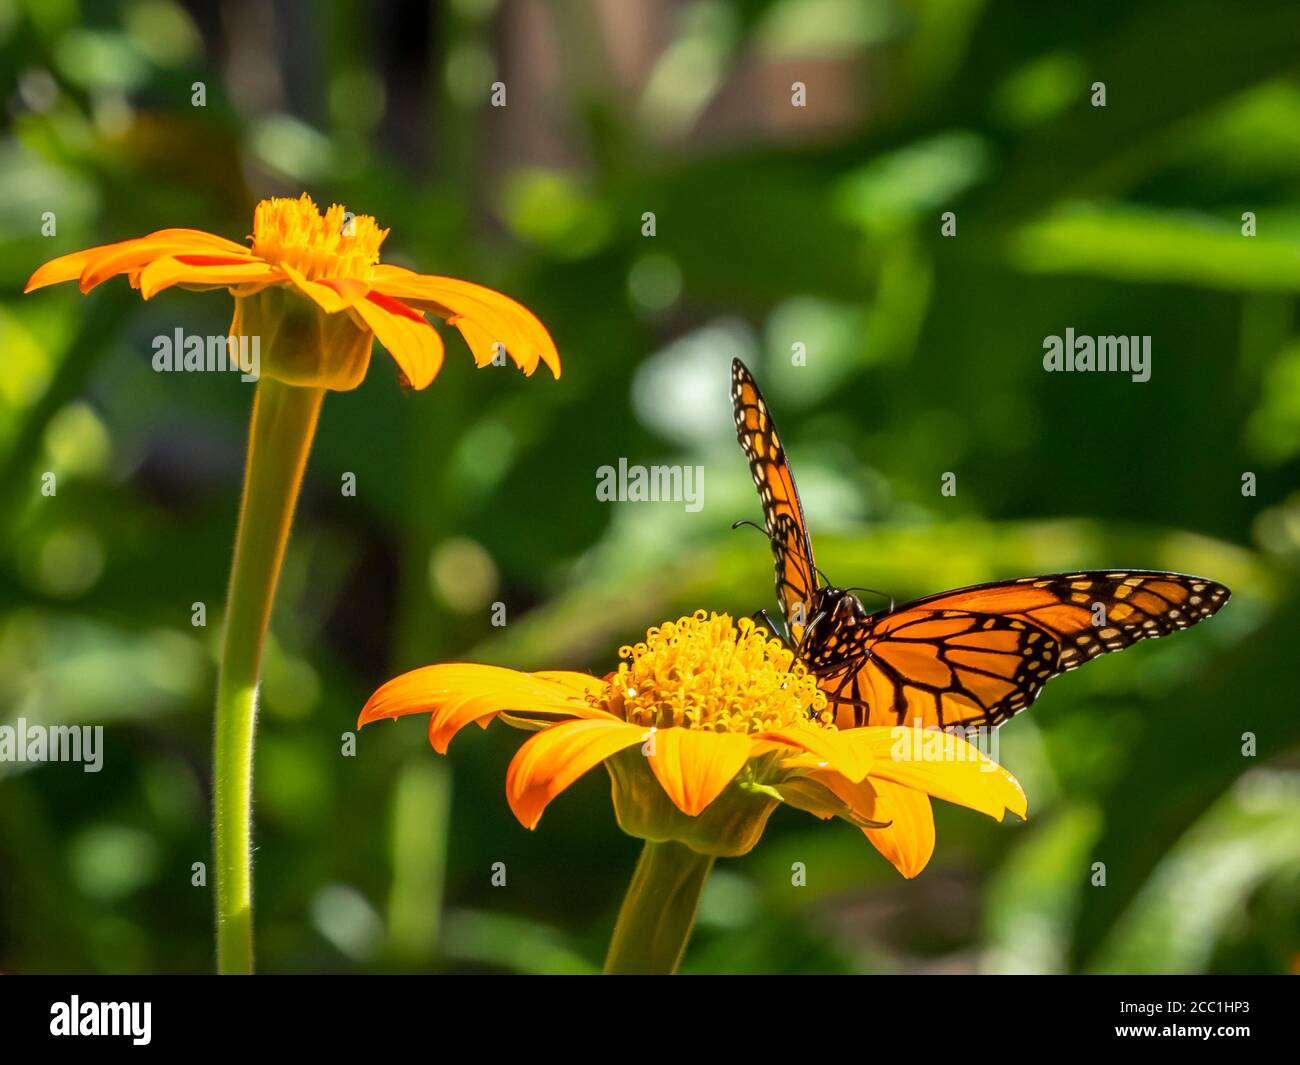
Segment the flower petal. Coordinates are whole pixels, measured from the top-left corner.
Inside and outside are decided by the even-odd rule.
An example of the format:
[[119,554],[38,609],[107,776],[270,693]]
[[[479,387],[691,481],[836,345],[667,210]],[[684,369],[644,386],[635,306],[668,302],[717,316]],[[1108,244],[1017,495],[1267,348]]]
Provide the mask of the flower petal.
[[509,767],[506,784],[508,802],[519,821],[529,829],[534,828],[551,800],[586,772],[607,758],[629,747],[644,742],[649,730],[608,716],[598,718],[561,722],[533,736],[517,752]]
[[223,287],[240,284],[266,284],[279,279],[280,275],[275,268],[258,259],[237,260],[231,259],[225,262],[211,265],[188,263],[179,258],[170,256],[154,260],[140,271],[137,283],[143,299],[150,299],[159,292],[176,285],[214,287]]
[[792,747],[806,752],[813,757],[796,756],[790,764],[812,769],[824,766],[833,769],[848,780],[855,782],[862,780],[872,768],[873,755],[854,734],[863,730],[838,731],[833,729],[808,726],[794,726],[757,734],[755,738],[764,742],[764,748]]
[[[494,333],[482,325],[479,320],[461,316],[449,315],[446,320],[454,325],[461,334],[470,350],[475,362],[476,367],[481,368],[492,363],[495,357],[498,342],[509,351],[509,344],[502,339],[500,330]],[[436,306],[425,304],[424,309],[436,314]],[[526,376],[530,371],[525,367]]]
[[579,672],[559,670],[533,671],[532,676],[554,682],[571,688],[584,697],[588,695],[597,696],[603,692],[607,684],[606,679]]
[[455,278],[420,274],[395,266],[380,264],[373,269],[372,282],[376,289],[386,294],[409,302],[443,318],[460,330],[480,367],[491,361],[494,343],[503,343],[509,356],[529,375],[544,361],[556,378],[560,376],[559,356],[550,334],[532,312],[514,300],[492,289]]
[[828,769],[819,771],[811,775],[811,780],[825,788],[842,806],[842,810],[834,811],[839,816],[860,828],[881,828],[887,823],[888,817],[880,812],[878,800],[879,795],[876,782],[868,778],[857,782],[849,781],[838,773]]
[[197,254],[212,253],[243,257],[252,257],[247,247],[203,231],[180,228],[158,230],[143,237],[98,246],[61,256],[42,265],[31,276],[23,291],[28,292],[53,284],[80,278],[83,293],[116,274],[137,270],[157,258],[189,252]]
[[286,264],[280,264],[291,287],[314,302],[327,313],[337,313],[346,310],[368,294],[370,286],[356,279],[330,279],[319,281],[309,280],[295,268]]
[[444,754],[452,737],[467,724],[508,710],[523,716],[600,718],[615,720],[611,715],[591,705],[571,687],[543,677],[495,666],[467,663],[447,663],[418,668],[387,682],[372,695],[360,713],[358,728],[381,718],[390,718],[415,713],[430,713],[430,742],[437,751]]
[[861,829],[877,850],[893,864],[903,876],[910,879],[919,874],[929,862],[935,848],[935,829],[930,801],[926,795],[909,787],[873,778],[871,786],[876,790],[875,820],[889,820],[889,827]]
[[727,787],[751,756],[753,741],[745,734],[711,732],[678,727],[653,730],[649,761],[652,770],[672,802],[687,816],[697,816]]
[[351,312],[369,328],[394,359],[413,388],[422,389],[432,382],[443,362],[444,352],[442,339],[432,325],[419,313],[397,300],[376,291],[370,291],[366,297],[351,306]]
[[1000,821],[1008,809],[1023,818],[1028,815],[1026,795],[1015,777],[964,739],[953,734],[904,726],[880,726],[848,730],[845,735],[856,736],[858,743],[875,756],[870,771],[872,780],[883,779],[917,789],[935,797],[974,809]]
[[826,786],[810,776],[794,776],[771,786],[788,805],[812,814],[823,820],[851,815],[851,811],[846,804]]

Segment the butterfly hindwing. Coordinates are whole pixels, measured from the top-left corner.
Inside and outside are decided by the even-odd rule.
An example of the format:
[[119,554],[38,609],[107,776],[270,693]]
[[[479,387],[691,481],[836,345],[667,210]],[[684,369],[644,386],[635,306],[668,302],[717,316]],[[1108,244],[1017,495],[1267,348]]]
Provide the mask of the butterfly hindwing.
[[1231,595],[1225,586],[1202,578],[1160,571],[1087,571],[985,584],[931,596],[891,611],[856,620],[846,617],[833,649],[828,650],[817,626],[805,658],[847,723],[866,724],[920,723],[939,727],[995,725],[1029,706],[1047,681],[1104,653],[1123,649],[1142,639],[1156,638],[1193,625],[1216,612]]
[[802,506],[784,450],[765,402],[750,372],[739,360],[734,360],[732,368],[732,398],[738,439],[747,458],[763,507],[766,531],[774,553],[778,596],[790,639],[797,644],[802,638],[817,590],[816,570]]
[[898,621],[887,634],[870,622],[849,628],[841,656],[832,663],[810,665],[831,702],[841,727],[906,723],[945,728],[997,724],[1030,705],[1048,679],[1059,671],[1061,646],[1057,640],[1020,620],[956,610],[936,611],[906,607],[889,617]]

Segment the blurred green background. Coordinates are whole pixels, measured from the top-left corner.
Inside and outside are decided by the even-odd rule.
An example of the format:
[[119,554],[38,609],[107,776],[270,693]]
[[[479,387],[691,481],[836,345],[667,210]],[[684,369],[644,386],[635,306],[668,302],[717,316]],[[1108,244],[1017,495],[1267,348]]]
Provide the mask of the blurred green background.
[[[453,332],[443,373],[424,394],[403,394],[382,352],[360,390],[328,397],[272,625],[256,757],[256,904],[263,971],[593,971],[639,848],[615,829],[604,772],[589,773],[528,833],[508,813],[502,780],[519,733],[471,729],[439,760],[417,718],[365,729],[352,758],[341,747],[370,691],[398,671],[449,658],[603,672],[644,627],[700,606],[746,613],[774,605],[767,546],[731,521],[760,515],[727,408],[728,362],[742,356],[766,388],[800,479],[822,566],[834,580],[911,597],[977,581],[1093,566],[1168,568],[1211,576],[1234,588],[1232,603],[1209,624],[1072,672],[1001,732],[1000,758],[1027,787],[1031,820],[1003,825],[938,803],[939,848],[919,880],[904,882],[852,827],[780,810],[754,853],[716,868],[685,969],[732,972],[1269,971],[1300,969],[1300,721],[1294,694],[1300,548],[1300,23],[1293,3],[1099,2],[1073,6],[947,0],[764,0],[367,3],[0,0],[0,523],[0,720],[105,726],[104,771],[0,763],[0,968],[6,971],[210,971],[212,887],[191,887],[192,863],[211,861],[207,807],[214,663],[252,389],[233,378],[152,372],[154,335],[225,331],[229,297],[172,290],[143,305],[120,278],[82,299],[73,286],[20,296],[29,271],[53,255],[174,225],[245,237],[258,198],[307,191],[391,225],[386,260],[494,285],[533,307],[557,338],[563,379],[474,366]],[[1065,331],[1152,335],[1152,378],[1043,373],[1042,338]],[[702,464],[706,505],[598,503],[596,467],[618,462]],[[42,473],[58,474],[57,497],[40,495]],[[791,863],[806,863],[807,887],[791,887]]]

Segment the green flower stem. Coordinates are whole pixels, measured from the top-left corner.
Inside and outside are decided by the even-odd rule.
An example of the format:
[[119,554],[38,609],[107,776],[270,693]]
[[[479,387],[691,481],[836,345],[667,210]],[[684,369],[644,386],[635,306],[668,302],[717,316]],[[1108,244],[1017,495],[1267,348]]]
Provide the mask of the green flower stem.
[[702,855],[679,843],[646,841],[618,917],[604,969],[606,974],[672,974],[679,965],[692,930],[701,893],[714,861],[712,856]]
[[251,842],[253,743],[260,664],[277,581],[304,472],[325,390],[295,387],[265,377],[257,383],[252,412],[243,491],[228,592],[215,721],[214,816],[216,868],[218,972],[225,974],[247,974],[253,971]]

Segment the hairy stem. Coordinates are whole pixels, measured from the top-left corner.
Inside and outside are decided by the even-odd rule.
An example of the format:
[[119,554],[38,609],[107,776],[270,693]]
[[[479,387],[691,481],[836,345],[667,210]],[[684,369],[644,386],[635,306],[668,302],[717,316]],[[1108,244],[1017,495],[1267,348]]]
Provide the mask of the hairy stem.
[[251,863],[253,751],[257,692],[263,647],[280,569],[324,394],[323,389],[299,388],[264,377],[257,385],[252,412],[243,491],[228,592],[215,721],[214,818],[217,910],[217,964],[220,974],[247,974],[253,971],[252,874]]

